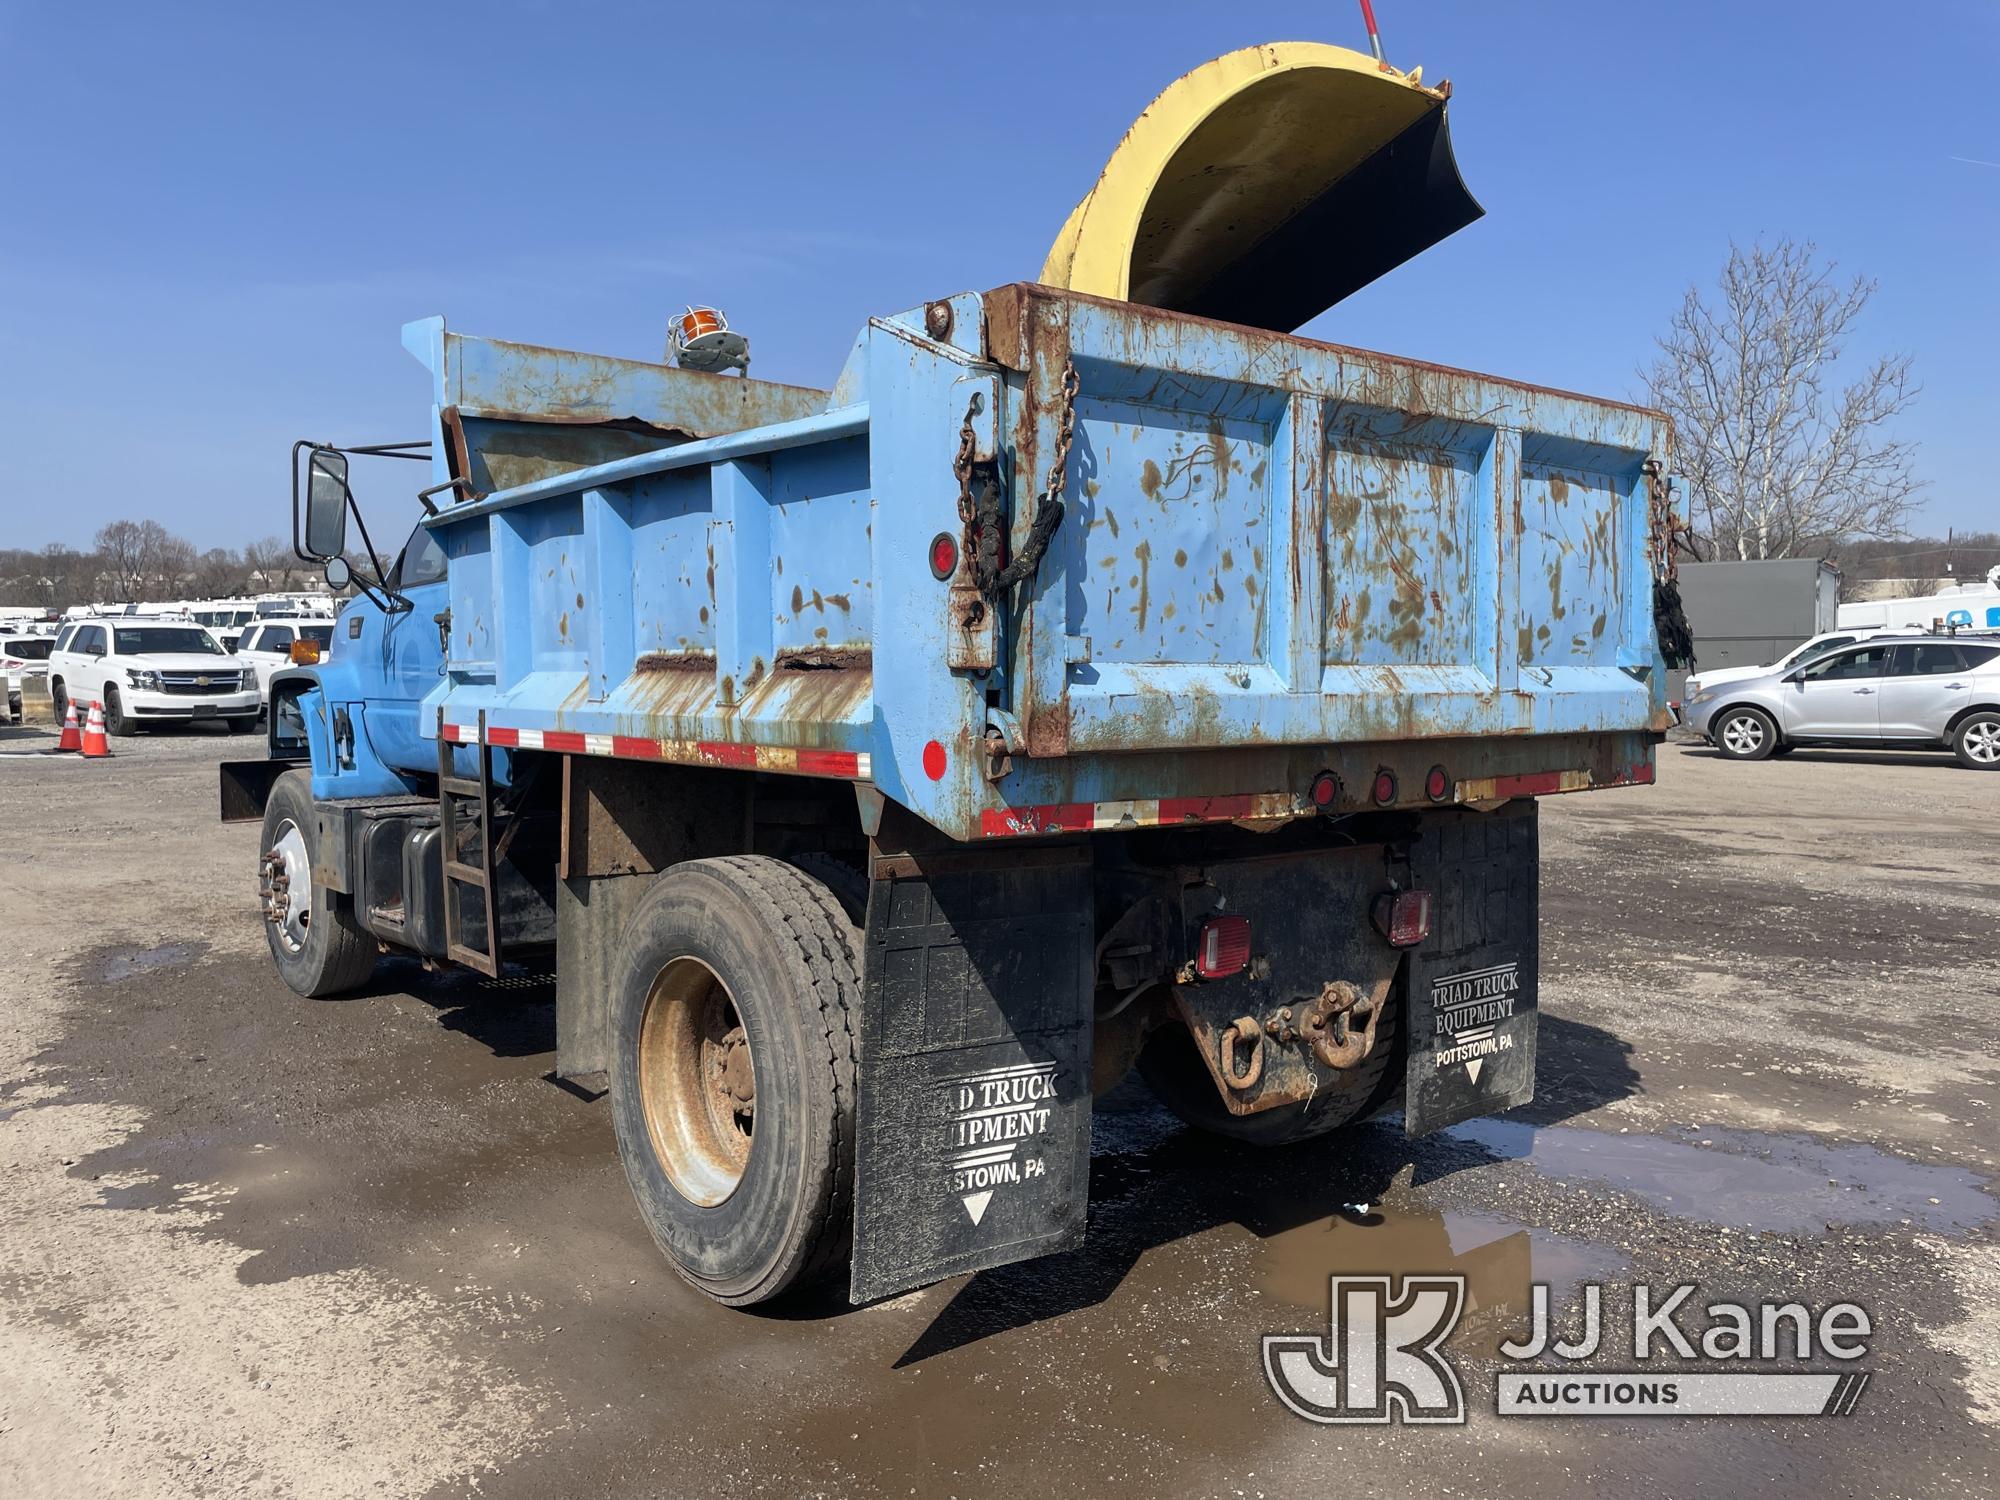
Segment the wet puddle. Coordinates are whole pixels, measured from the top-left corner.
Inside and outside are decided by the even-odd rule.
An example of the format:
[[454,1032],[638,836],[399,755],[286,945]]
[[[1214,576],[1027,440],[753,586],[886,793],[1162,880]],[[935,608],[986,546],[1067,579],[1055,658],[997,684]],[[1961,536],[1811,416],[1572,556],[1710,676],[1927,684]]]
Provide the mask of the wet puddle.
[[109,950],[99,965],[96,978],[101,982],[119,983],[187,967],[207,952],[208,944],[199,942],[164,944],[148,948],[120,947]]
[[1865,1144],[1832,1145],[1807,1138],[1719,1128],[1691,1130],[1672,1136],[1609,1133],[1577,1127],[1538,1127],[1502,1119],[1480,1119],[1449,1128],[1445,1136],[1475,1145],[1502,1160],[1523,1160],[1552,1180],[1583,1179],[1616,1188],[1676,1216],[1718,1224],[1779,1232],[1821,1231],[1833,1224],[1909,1224],[1935,1231],[1962,1231],[1993,1220],[2000,1208],[1976,1174],[1958,1168],[1914,1163]]
[[1492,1215],[1409,1205],[1367,1205],[1266,1238],[1263,1290],[1323,1316],[1328,1310],[1328,1279],[1334,1275],[1449,1274],[1465,1276],[1470,1310],[1510,1319],[1527,1315],[1531,1284],[1545,1283],[1559,1302],[1581,1282],[1613,1277],[1628,1264],[1623,1256],[1606,1247]]

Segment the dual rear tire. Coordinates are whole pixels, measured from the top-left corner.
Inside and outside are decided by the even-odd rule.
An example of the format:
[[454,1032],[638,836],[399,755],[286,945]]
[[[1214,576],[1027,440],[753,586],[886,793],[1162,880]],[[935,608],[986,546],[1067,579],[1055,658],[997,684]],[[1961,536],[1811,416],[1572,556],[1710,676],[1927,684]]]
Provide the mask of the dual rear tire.
[[829,885],[776,859],[741,856],[690,861],[664,872],[642,898],[624,934],[610,999],[614,1049],[608,1090],[620,1155],[643,1221],[679,1274],[714,1300],[731,1305],[759,1304],[844,1266],[850,1253],[854,1175],[856,1036],[861,984],[861,929]]

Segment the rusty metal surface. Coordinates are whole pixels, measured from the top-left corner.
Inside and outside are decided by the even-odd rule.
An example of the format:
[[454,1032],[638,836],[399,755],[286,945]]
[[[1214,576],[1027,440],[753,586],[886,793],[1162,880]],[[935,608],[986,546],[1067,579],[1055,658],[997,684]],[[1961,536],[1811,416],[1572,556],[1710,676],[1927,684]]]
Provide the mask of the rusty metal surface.
[[[552,354],[550,410],[565,417],[627,411],[610,426],[544,425],[559,437],[516,453],[487,417],[462,415],[458,425],[489,476],[495,462],[556,466],[591,456],[590,444],[674,444],[574,472],[554,471],[432,523],[452,557],[450,670],[441,693],[455,723],[482,709],[527,732],[645,742],[654,759],[718,758],[702,746],[774,755],[774,768],[803,768],[793,751],[834,752],[853,759],[853,774],[956,839],[1097,827],[1120,804],[1156,809],[1218,800],[1276,811],[1222,815],[1267,823],[1313,811],[1302,797],[1315,776],[1330,771],[1342,794],[1330,811],[1368,805],[1378,769],[1397,781],[1391,805],[1417,805],[1433,764],[1452,785],[1483,788],[1477,802],[1539,792],[1511,778],[1557,773],[1565,786],[1631,784],[1650,772],[1650,732],[1662,721],[1645,554],[1643,465],[1671,441],[1663,418],[1628,405],[1022,284],[872,322],[838,384],[851,404],[801,422],[681,443],[703,418],[638,431],[628,402],[583,401],[593,379]],[[962,538],[968,465],[990,465],[1003,486],[1009,558],[1030,541],[1038,494],[1061,489],[1065,511],[1044,558],[1002,598],[984,598],[961,549],[960,568],[941,580],[929,563],[938,534]],[[986,605],[980,630],[953,625],[975,602]],[[1061,446],[1073,368],[1073,447]]]
[[1233,1115],[1251,1115],[1286,1107],[1304,1107],[1373,1085],[1391,1043],[1383,1026],[1402,956],[1358,917],[1390,883],[1391,871],[1380,846],[1212,866],[1204,873],[1232,912],[1248,917],[1252,925],[1252,959],[1243,974],[1203,983],[1190,971],[1171,987],[1174,1011],[1187,1027],[1224,1104]]
[[739,843],[748,818],[748,777],[676,766],[656,766],[568,755],[563,757],[563,807],[559,876],[569,879],[655,873],[689,857],[694,851]]

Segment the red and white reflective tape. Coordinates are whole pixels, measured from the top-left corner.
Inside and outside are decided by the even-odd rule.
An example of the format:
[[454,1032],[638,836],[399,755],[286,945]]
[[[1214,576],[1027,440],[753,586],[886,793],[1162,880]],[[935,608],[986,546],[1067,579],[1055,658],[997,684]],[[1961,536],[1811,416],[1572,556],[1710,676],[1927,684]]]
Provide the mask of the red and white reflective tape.
[[[987,809],[980,814],[982,837],[1011,837],[1173,826],[1220,822],[1272,823],[1322,812],[1305,795],[1266,793],[1133,800]],[[1640,762],[1601,779],[1588,770],[1558,770],[1455,782],[1451,801],[1459,803],[1498,800],[1654,782],[1654,766]],[[1400,805],[1418,808],[1429,804],[1413,800]]]
[[1277,822],[1317,811],[1306,798],[1288,792],[1129,800],[986,809],[981,814],[982,837],[1030,836],[1066,832],[1107,831],[1213,822]]
[[1639,763],[1623,768],[1607,778],[1599,779],[1589,770],[1548,771],[1462,781],[1454,785],[1454,801],[1467,802],[1555,794],[1597,788],[1654,783],[1655,771],[1652,763]]
[[[489,724],[486,729],[486,743],[498,747],[862,780],[871,779],[871,756],[867,753],[800,747],[770,746],[736,742],[669,740],[565,731],[518,729]],[[445,723],[441,732],[447,741],[470,744],[478,742],[477,725]]]

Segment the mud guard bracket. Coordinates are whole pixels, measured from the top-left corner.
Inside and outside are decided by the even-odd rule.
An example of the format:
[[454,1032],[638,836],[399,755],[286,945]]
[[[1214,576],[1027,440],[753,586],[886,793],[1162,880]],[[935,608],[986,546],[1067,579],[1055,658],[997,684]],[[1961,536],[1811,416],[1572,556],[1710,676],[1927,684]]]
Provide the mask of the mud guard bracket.
[[857,1110],[855,1222],[850,1297],[859,1304],[952,1276],[1071,1248],[1084,1238],[1091,1120],[1092,933],[1091,874],[1087,850],[1055,848],[994,855],[961,852],[876,857],[868,904]]
[[1409,1016],[1404,1128],[1411,1137],[1530,1102],[1534,1097],[1538,977],[1538,804],[1523,798],[1491,812],[1450,812],[1430,819],[1410,858],[1415,886],[1437,893],[1435,925],[1428,941],[1411,955],[1407,992]]

